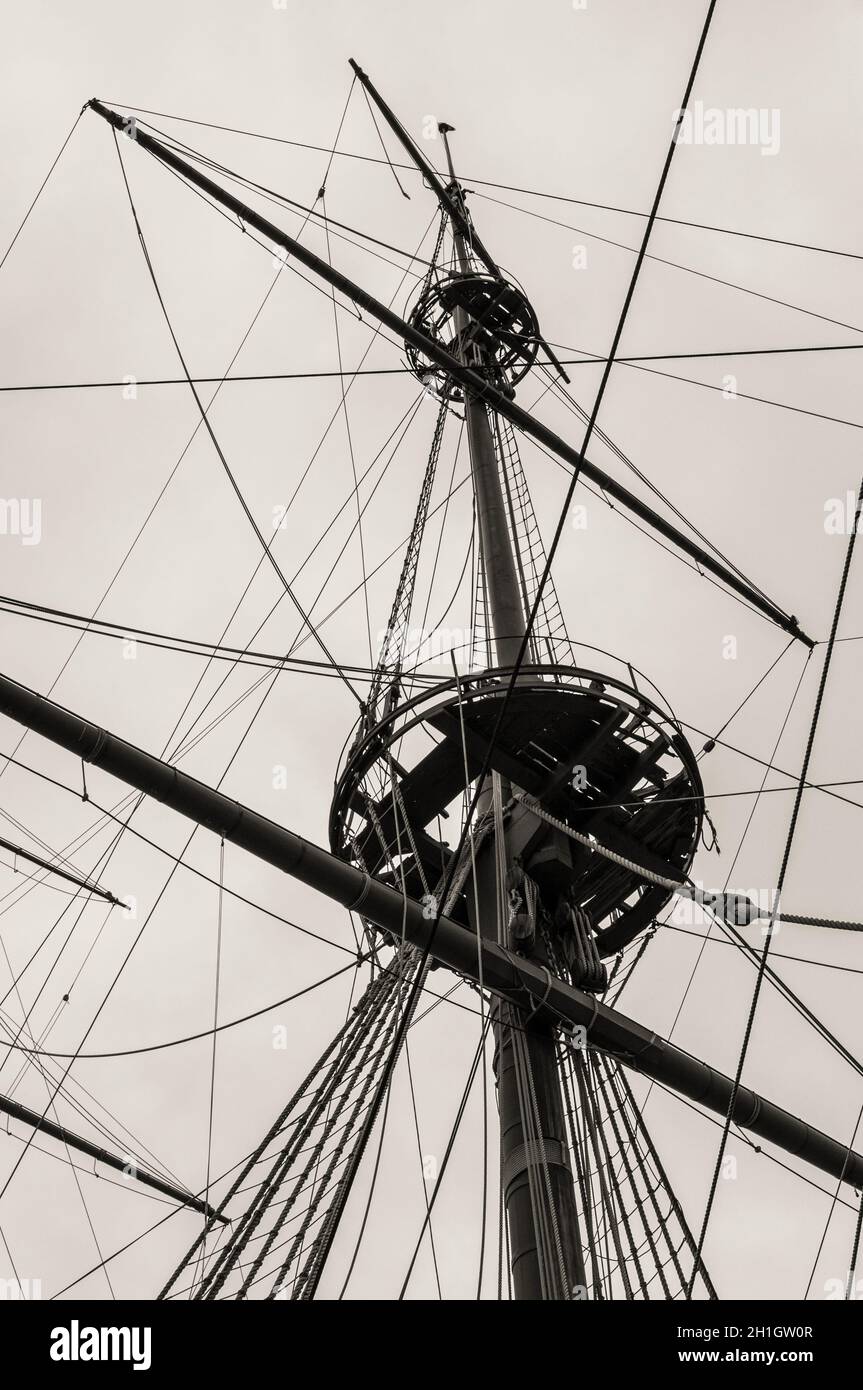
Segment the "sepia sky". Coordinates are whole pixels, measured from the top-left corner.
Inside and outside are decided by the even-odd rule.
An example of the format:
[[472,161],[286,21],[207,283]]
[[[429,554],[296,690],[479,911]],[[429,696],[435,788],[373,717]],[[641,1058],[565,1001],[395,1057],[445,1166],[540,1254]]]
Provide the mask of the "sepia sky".
[[[364,159],[328,157],[352,85],[348,57],[358,60],[438,168],[441,141],[423,136],[446,119],[476,225],[498,263],[525,286],[546,337],[565,358],[608,352],[654,193],[704,16],[693,0],[406,1],[324,0],[34,4],[3,11],[0,247],[6,248],[84,102],[150,110],[155,127],[307,207],[325,179],[327,214],[398,248],[431,252],[435,204],[417,175]],[[817,640],[827,638],[848,536],[825,524],[860,486],[863,420],[857,351],[738,356],[740,350],[863,344],[860,260],[759,240],[759,236],[861,254],[861,8],[851,0],[719,0],[693,95],[704,110],[760,110],[764,143],[680,143],[664,195],[658,222],[625,327],[620,356],[722,352],[725,356],[614,367],[598,423],[679,511]],[[184,385],[0,392],[0,500],[24,502],[31,534],[0,533],[0,595],[157,632],[273,653],[291,649],[303,626],[269,566],[204,430]],[[333,778],[358,710],[339,679],[285,671],[236,704],[267,673],[89,635],[0,611],[0,670],[158,755],[195,730],[183,768],[319,843],[325,843]],[[136,919],[70,903],[61,881],[23,882],[0,851],[0,1011],[15,1026],[24,1007],[44,1049],[76,1052],[142,924],[147,923],[82,1050],[119,1053],[212,1028],[218,889],[127,833],[101,876],[109,890],[136,899]],[[86,111],[0,274],[0,387],[173,378],[183,375],[141,255],[109,127]],[[786,636],[580,489],[587,526],[566,526],[553,571],[571,637],[629,662],[655,682],[700,752],[788,645]],[[158,281],[184,356],[198,378],[237,376],[337,369],[400,367],[403,351],[344,309],[335,341],[332,299],[214,212],[129,141],[122,157]],[[400,553],[345,605],[363,573],[350,507],[303,562],[354,484],[343,416],[338,376],[225,384],[209,419],[256,523],[267,536],[290,501],[272,550],[339,661],[362,664],[387,620]],[[766,894],[775,887],[824,652],[792,644],[701,766],[722,854],[699,853],[693,873],[707,884]],[[737,1171],[720,1185],[704,1256],[722,1298],[821,1298],[848,1266],[856,1200],[831,1212],[831,1180],[798,1165],[808,1184],[731,1137]],[[0,1278],[37,1279],[50,1297],[168,1212],[139,1190],[79,1172],[92,1232],[73,1175],[41,1138],[0,1199]],[[228,846],[225,884],[335,944],[320,943],[228,896],[223,900],[219,1019],[226,1022],[269,1005],[348,963],[352,935],[340,909]],[[838,644],[810,766],[811,781],[861,783],[805,796],[785,882],[788,912],[857,920],[863,780],[859,706],[863,645]],[[351,972],[294,1003],[220,1035],[216,1058],[212,1173],[225,1171],[252,1147],[346,1016]],[[700,942],[670,929],[657,934],[620,1004],[633,1017],[729,1073],[736,1065],[756,972],[730,946]],[[212,1043],[207,1039],[165,1051],[76,1062],[69,1075],[193,1190],[206,1181]],[[765,985],[743,1081],[847,1143],[863,1104],[863,1078]],[[7,764],[0,773],[0,836],[68,854],[81,873],[95,872],[116,831],[80,799],[81,765],[30,733],[14,756],[76,794]],[[347,1296],[396,1297],[425,1211],[405,1066],[398,1067],[370,1224]],[[861,1054],[861,936],[783,924],[775,944],[777,971],[854,1055]],[[424,1154],[441,1159],[478,1035],[475,1016],[441,1004],[410,1039]],[[482,1106],[474,1093],[434,1215],[444,1296],[473,1297],[479,1260]],[[693,1228],[701,1221],[721,1131],[657,1089],[644,1114]],[[372,571],[409,532],[436,413],[427,398],[362,519],[365,566]],[[71,1291],[90,1298],[153,1296],[197,1232],[197,1217],[183,1212],[95,1275]],[[347,396],[353,458],[362,473],[419,394],[409,374],[360,376]],[[417,282],[404,256],[331,236],[333,264],[403,313]],[[451,504],[429,612],[446,609],[463,562],[472,520],[468,487]],[[569,475],[525,442],[522,454],[541,527],[551,537]],[[361,91],[353,87],[337,148],[378,159],[381,149]],[[517,400],[578,446],[580,421],[530,377]],[[372,1171],[363,1167],[323,1294],[337,1293],[359,1226]],[[33,1067],[0,1051],[0,1091],[42,1108],[46,1086]],[[146,802],[131,824],[176,856],[192,826]],[[861,556],[849,580],[840,637],[863,637]],[[219,842],[200,830],[183,857],[211,880],[219,875]],[[590,457],[640,496],[656,499],[598,438]],[[90,769],[87,790],[101,806],[123,802],[123,785]],[[572,396],[589,411],[600,369],[572,366]],[[0,1131],[0,1186],[21,1154],[20,1127]],[[309,149],[172,121],[172,115],[306,143]],[[425,1246],[408,1296],[434,1296],[433,1271]],[[259,199],[255,206],[296,235],[304,218]],[[441,474],[467,469],[448,430]],[[13,754],[23,730],[2,719],[0,754]],[[469,625],[465,587],[445,624]],[[301,238],[325,257],[324,233],[308,224]],[[87,1121],[64,1103],[60,1120],[88,1134]],[[494,1242],[483,1293],[495,1296]],[[273,1047],[274,1026],[287,1028],[288,1048]],[[777,764],[750,818],[765,768]]]

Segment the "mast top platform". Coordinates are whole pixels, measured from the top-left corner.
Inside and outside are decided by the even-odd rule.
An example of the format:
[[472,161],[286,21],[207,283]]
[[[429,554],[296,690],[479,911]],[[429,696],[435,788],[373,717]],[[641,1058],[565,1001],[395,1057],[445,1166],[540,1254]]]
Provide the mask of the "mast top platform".
[[[408,318],[411,326],[487,378],[491,384],[511,398],[516,385],[524,378],[536,360],[540,341],[537,317],[523,289],[510,280],[473,270],[442,273],[422,291]],[[439,399],[463,400],[463,387],[422,350],[409,341],[405,343],[408,360],[414,373]]]
[[[542,886],[548,902],[563,900],[587,914],[602,958],[614,955],[650,925],[672,893],[562,835],[510,794],[513,787],[525,792],[542,811],[649,871],[680,881],[686,878],[699,843],[704,812],[703,789],[694,753],[673,717],[642,691],[624,681],[581,667],[524,665],[498,728],[497,723],[510,672],[502,667],[444,680],[390,709],[367,731],[361,730],[338,777],[331,810],[330,839],[333,852],[381,880],[418,898],[433,891],[449,866],[452,851],[442,824],[458,822],[465,790],[480,773],[487,755],[501,781],[508,842],[525,871]],[[466,874],[462,894],[446,908],[454,919],[469,922],[473,890]],[[485,832],[491,828],[478,812],[474,826],[474,855],[480,865]]]

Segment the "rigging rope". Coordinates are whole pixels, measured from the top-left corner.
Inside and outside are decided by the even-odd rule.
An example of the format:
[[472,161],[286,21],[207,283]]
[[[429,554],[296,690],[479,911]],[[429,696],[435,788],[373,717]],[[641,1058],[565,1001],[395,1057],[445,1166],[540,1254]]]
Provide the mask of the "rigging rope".
[[[368,583],[364,539],[355,454],[345,389],[345,380],[336,296],[333,288],[332,301],[334,329],[339,376],[341,403],[353,480],[357,514],[357,528],[366,622],[369,659],[369,665],[373,664],[371,621],[368,594]],[[326,246],[328,263],[332,266],[332,260],[329,227],[325,223]],[[320,193],[322,206],[326,218],[326,203],[323,184]]]
[[1,270],[16,243],[61,157],[70,141],[87,106],[79,112],[37,191],[26,211],[24,216],[0,260],[0,268]]
[[403,1301],[406,1293],[426,1230],[430,1222],[431,1214],[440,1191],[455,1141],[461,1125],[475,1077],[479,1068],[481,1053],[485,1046],[490,1020],[487,1020],[485,1030],[480,1039],[459,1104],[456,1115],[441,1162],[431,1197],[428,1202],[426,1211],[412,1256],[398,1296],[398,1301]]
[[[685,226],[748,239],[852,259],[863,259],[863,254],[846,251],[728,228],[661,215],[657,215],[656,220],[671,225]],[[186,117],[135,107],[123,103],[111,102],[121,109],[212,129],[294,147],[326,153],[330,152],[327,147]],[[650,213],[601,203],[484,180],[473,176],[465,176],[465,182],[552,200],[643,218],[649,217]],[[371,163],[390,163],[372,156],[339,150],[338,156]],[[394,167],[416,173],[415,166],[399,163]]]
[[[494,749],[528,646],[545,587],[563,531],[570,505],[579,477],[580,469],[574,468],[571,479],[526,628],[491,735],[467,820],[455,858],[460,854],[466,838],[466,830],[482,792],[483,781],[489,770]],[[620,313],[611,346],[582,443],[581,454],[587,449],[605,392],[633,297],[676,147],[676,140],[672,138],[657,188],[641,246]],[[682,120],[694,82],[717,0],[710,1],[678,115],[678,121]],[[439,912],[433,921],[428,950],[432,943],[439,919]]]
[[[857,497],[854,520],[850,533],[823,665],[805,750],[801,771],[777,882],[776,903],[780,900],[799,816],[812,751],[822,705],[853,555],[863,502],[863,479]],[[703,1247],[714,1203],[722,1162],[731,1125],[766,967],[772,939],[776,912],[774,908],[767,931],[742,1043],[737,1067],[701,1229],[698,1245],[699,1256]],[[687,1298],[691,1298],[692,1287],[691,1283],[687,1291]]]
[[128,181],[116,132],[112,132],[124,184],[142,252],[164,318],[203,424],[245,514],[266,556],[304,623],[315,638],[327,659],[339,671],[346,686],[360,705],[362,699],[335,659],[301,604],[272,552],[271,543],[266,541],[242,493],[214,431],[207,412],[195,386],[178,341],[157,280]]
[[[863,329],[782,299],[755,290],[751,288],[652,253],[648,253],[646,258],[667,266],[763,300],[859,333]],[[480,193],[476,195],[484,200],[522,213],[532,218],[576,232],[592,240],[634,253],[636,248],[582,228],[578,228],[524,208],[517,207],[487,194]]]

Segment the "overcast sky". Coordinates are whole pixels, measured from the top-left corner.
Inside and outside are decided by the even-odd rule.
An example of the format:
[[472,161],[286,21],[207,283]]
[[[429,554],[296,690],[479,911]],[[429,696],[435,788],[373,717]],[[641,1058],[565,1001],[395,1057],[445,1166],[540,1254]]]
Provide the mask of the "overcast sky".
[[[567,357],[608,351],[644,219],[565,201],[568,197],[641,213],[650,206],[704,15],[693,0],[391,3],[155,0],[143,8],[91,3],[6,7],[3,50],[0,245],[10,240],[81,107],[91,97],[152,112],[156,126],[305,206],[317,195],[327,154],[167,120],[175,115],[330,148],[352,85],[348,57],[358,59],[416,138],[446,119],[477,226],[496,259],[527,288],[546,337]],[[659,490],[817,640],[827,637],[847,540],[824,522],[860,483],[862,415],[856,352],[737,357],[740,350],[863,343],[859,261],[665,222],[655,230],[621,343],[621,356],[721,351],[728,356],[652,364],[713,389],[620,365],[613,370],[599,424]],[[2,394],[2,500],[39,501],[38,535],[0,534],[0,593],[93,615],[163,487],[165,491],[98,614],[119,625],[217,642],[258,562],[259,544],[203,431],[173,471],[199,417],[186,387],[140,385],[134,400],[118,388]],[[662,203],[664,216],[860,254],[861,9],[852,0],[720,0],[693,95],[705,108],[763,111],[762,143],[679,145]],[[0,385],[177,377],[181,372],[135,234],[110,130],[87,111],[0,275]],[[699,747],[725,722],[786,645],[786,636],[584,494],[588,526],[566,531],[553,572],[572,638],[627,659],[653,679]],[[273,258],[128,142],[125,167],[176,337],[195,376],[222,376],[274,279]],[[244,739],[264,686],[196,742],[183,767],[229,793],[323,844],[334,773],[357,708],[341,681],[284,671]],[[157,754],[188,730],[225,671],[211,671],[185,714],[204,660],[88,635],[72,653],[78,633],[1,613],[2,670]],[[211,1027],[218,896],[211,884],[178,869],[88,1039],[85,1052],[123,1051]],[[830,1198],[732,1140],[738,1177],[721,1185],[704,1255],[722,1297],[802,1297],[830,1208]],[[337,944],[315,942],[232,898],[224,902],[219,1018],[227,1022],[310,984],[348,961],[349,926],[334,906],[229,847],[227,885]],[[738,752],[718,748],[701,763],[722,855],[699,854],[694,873],[706,883],[767,892],[776,882],[793,797],[785,790],[762,796],[735,863],[753,797],[774,749],[807,653],[795,643],[726,732]],[[103,875],[110,890],[137,899],[137,922],[87,907],[41,995],[47,969],[78,914],[68,912],[1,1009],[15,1022],[39,993],[30,1024],[56,1053],[75,1051],[171,869],[165,857],[127,834]],[[252,1146],[345,1016],[350,973],[298,1003],[221,1035],[216,1068],[213,1172],[225,1170]],[[225,385],[211,423],[257,523],[266,534],[298,485],[340,398],[333,378]],[[71,1075],[192,1189],[205,1182],[211,1051],[207,1041],[139,1057],[77,1062]],[[655,939],[624,997],[628,1013],[728,1072],[735,1066],[755,973],[729,946],[709,944],[689,986],[699,942],[668,930]],[[862,1079],[768,988],[763,992],[743,1080],[847,1143],[863,1101]],[[73,1175],[53,1157],[30,1151],[0,1202],[0,1225],[18,1272],[52,1295],[99,1260]],[[369,1232],[350,1292],[384,1299],[396,1295],[422,1219],[422,1184],[404,1069],[399,1069]],[[858,919],[859,811],[845,800],[807,793],[785,883],[787,911]],[[232,370],[239,374],[336,369],[332,303],[311,283],[283,270]],[[414,173],[403,172],[406,200],[386,166],[337,156],[326,177],[327,213],[400,248],[429,250],[434,201]],[[838,967],[777,961],[783,977],[853,1053],[860,1053],[860,937],[784,925],[775,950]],[[424,1153],[441,1157],[477,1038],[476,1018],[443,1005],[418,1027],[412,1049]],[[57,851],[99,826],[70,858],[90,873],[112,838],[90,806],[10,766],[0,776],[2,835]],[[478,1262],[481,1111],[475,1095],[435,1216],[444,1295],[471,1296]],[[344,419],[337,419],[289,510],[273,552],[291,576],[353,485]],[[645,1115],[693,1226],[699,1226],[720,1131],[673,1099],[654,1091]],[[809,772],[814,782],[863,778],[859,714],[862,644],[838,645]],[[375,568],[409,531],[435,416],[427,399],[363,520],[366,568]],[[68,904],[57,881],[24,886],[0,852],[1,994]],[[418,392],[409,375],[360,377],[347,398],[357,470],[369,465]],[[117,1296],[152,1296],[197,1231],[197,1217],[181,1214],[108,1267]],[[102,1256],[130,1240],[166,1210],[139,1192],[79,1174]],[[223,640],[279,653],[295,641],[301,621],[284,598],[259,632],[282,587],[264,565]],[[333,262],[401,311],[415,283],[403,257],[331,239]],[[813,654],[774,759],[786,774],[799,772],[824,646]],[[463,559],[471,521],[466,487],[452,503],[431,610],[446,605]],[[321,628],[339,661],[368,660],[366,612],[359,594]],[[544,534],[552,533],[567,475],[527,445],[523,457]],[[855,1213],[839,1205],[832,1217],[809,1296],[846,1271]],[[299,601],[311,606],[349,533],[347,511],[296,582]],[[73,758],[28,734],[18,757],[77,791],[82,772]],[[381,152],[361,91],[353,88],[338,149],[377,157]],[[361,579],[359,545],[350,542],[313,612],[321,621]],[[147,803],[132,824],[174,854],[187,842],[189,824]],[[399,556],[368,585],[372,636],[386,624]],[[3,1063],[0,1090],[44,1106],[45,1085],[31,1068],[18,1084],[20,1057]],[[373,330],[343,312],[339,342],[346,371],[359,364]],[[231,706],[263,673],[235,669],[196,730]],[[839,635],[863,635],[863,588],[857,557]],[[545,394],[536,413],[578,445],[578,420]],[[185,860],[216,878],[219,843],[198,832]],[[597,440],[593,459],[643,496],[645,487]],[[599,370],[573,366],[573,396],[589,409]],[[87,787],[103,806],[122,800],[123,786],[93,771]],[[370,1174],[365,1169],[346,1220],[345,1251],[358,1226]],[[378,339],[364,365],[399,367],[400,347]],[[22,1145],[0,1131],[0,1176],[6,1181]],[[433,1293],[431,1264],[422,1258],[410,1293]],[[75,1287],[78,1295],[111,1296],[103,1273]],[[1,721],[0,753],[11,753],[22,731]],[[528,379],[517,399],[532,408],[544,382]],[[303,219],[258,203],[292,233]],[[288,1026],[288,1051],[271,1046],[278,1022]],[[306,227],[306,244],[326,255],[322,233]],[[469,624],[465,596],[447,623]],[[60,1118],[82,1130],[87,1124],[66,1105]]]

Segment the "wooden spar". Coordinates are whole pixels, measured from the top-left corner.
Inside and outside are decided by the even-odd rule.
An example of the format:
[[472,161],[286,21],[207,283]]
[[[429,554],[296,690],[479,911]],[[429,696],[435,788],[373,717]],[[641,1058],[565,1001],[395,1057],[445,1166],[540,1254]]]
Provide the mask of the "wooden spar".
[[[427,335],[418,330],[273,223],[214,182],[180,155],[136,125],[133,142],[188,180],[251,227],[288,252],[295,259],[426,356],[515,427],[575,469],[722,582],[785,631],[811,649],[816,644],[799,626],[796,617],[789,615],[733,571],[720,562],[548,428]],[[87,105],[119,132],[127,135],[131,122],[93,98]]]
[[129,1155],[119,1157],[110,1151],[47,1119],[45,1115],[31,1109],[8,1097],[0,1095],[0,1112],[47,1135],[140,1183],[164,1194],[177,1202],[210,1218],[215,1218],[224,1223],[228,1219],[219,1215],[207,1202],[148,1171],[139,1167],[135,1158]]
[[57,876],[74,885],[83,892],[92,894],[116,906],[122,904],[118,898],[97,883],[88,880],[63,868],[57,863],[46,859],[0,836],[0,847],[49,873]]

